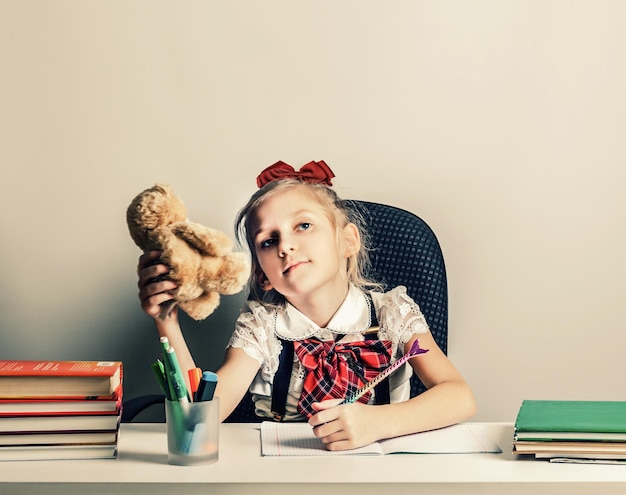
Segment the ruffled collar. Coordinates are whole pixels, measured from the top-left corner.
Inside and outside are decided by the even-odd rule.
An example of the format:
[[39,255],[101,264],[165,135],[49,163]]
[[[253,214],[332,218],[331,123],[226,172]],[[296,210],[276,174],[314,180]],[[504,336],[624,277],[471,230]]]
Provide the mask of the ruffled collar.
[[276,310],[274,314],[274,331],[277,337],[286,340],[296,341],[316,336],[327,330],[334,334],[361,334],[371,327],[371,317],[370,300],[362,291],[351,284],[348,293],[340,307],[325,328],[320,327],[288,302],[283,310]]

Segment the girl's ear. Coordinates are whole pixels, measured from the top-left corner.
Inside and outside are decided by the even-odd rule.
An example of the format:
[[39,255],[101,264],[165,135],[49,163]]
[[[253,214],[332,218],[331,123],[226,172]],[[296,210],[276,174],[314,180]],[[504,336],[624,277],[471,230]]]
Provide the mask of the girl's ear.
[[348,258],[355,254],[360,250],[361,246],[360,236],[359,231],[355,224],[349,223],[343,228],[344,244],[344,249],[343,254],[345,258]]
[[261,270],[257,274],[257,279],[258,283],[262,290],[267,291],[269,291],[273,289],[273,285],[271,284],[269,280],[266,276]]

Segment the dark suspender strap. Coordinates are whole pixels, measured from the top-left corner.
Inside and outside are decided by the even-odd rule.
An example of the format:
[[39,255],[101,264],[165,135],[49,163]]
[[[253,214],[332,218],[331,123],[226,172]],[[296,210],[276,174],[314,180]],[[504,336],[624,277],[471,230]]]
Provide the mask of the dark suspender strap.
[[271,410],[275,421],[283,421],[285,415],[288,390],[293,365],[294,349],[294,343],[291,341],[280,339],[282,345],[282,349],[279,358],[278,368],[274,377],[272,389],[272,393]]
[[[374,403],[377,405],[386,404],[390,404],[390,397],[389,380],[386,379],[374,387]],[[366,291],[366,296],[368,297],[370,305],[371,326],[379,326],[379,322],[375,310],[372,298],[370,293]],[[365,339],[378,339],[378,332],[375,334],[366,334]]]

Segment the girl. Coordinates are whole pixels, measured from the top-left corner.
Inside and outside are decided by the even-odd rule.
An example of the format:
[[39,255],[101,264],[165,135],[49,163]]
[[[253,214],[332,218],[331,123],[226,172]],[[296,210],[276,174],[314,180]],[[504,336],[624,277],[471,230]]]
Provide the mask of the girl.
[[[418,306],[401,286],[386,292],[364,278],[366,248],[354,213],[346,209],[331,187],[332,172],[324,162],[311,162],[298,171],[279,161],[262,172],[256,180],[260,188],[241,211],[236,222],[239,235],[250,246],[252,269],[249,285],[250,297],[238,319],[221,367],[215,395],[220,398],[221,421],[229,415],[249,389],[253,396],[257,414],[262,417],[289,420],[307,420],[329,450],[353,449],[381,439],[447,426],[470,418],[475,413],[475,401],[466,382],[437,345]],[[157,278],[168,273],[168,267],[158,262],[159,252],[141,255],[138,268],[140,297],[143,310],[155,320],[159,335],[168,337],[185,370],[195,367],[174,311],[166,319],[159,319],[160,305],[173,299],[168,291],[175,288],[174,282]],[[353,391],[405,353],[419,337],[420,346],[429,351],[412,358],[381,387],[354,403],[337,405],[348,392]],[[409,379],[413,371],[429,390],[410,399]]]

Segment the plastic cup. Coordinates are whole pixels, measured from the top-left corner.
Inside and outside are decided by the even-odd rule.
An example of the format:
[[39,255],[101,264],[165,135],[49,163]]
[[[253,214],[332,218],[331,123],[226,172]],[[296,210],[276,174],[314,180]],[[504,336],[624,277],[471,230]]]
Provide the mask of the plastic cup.
[[219,397],[210,401],[188,402],[182,402],[166,400],[165,404],[169,463],[176,465],[189,465],[208,464],[216,462],[219,456]]

